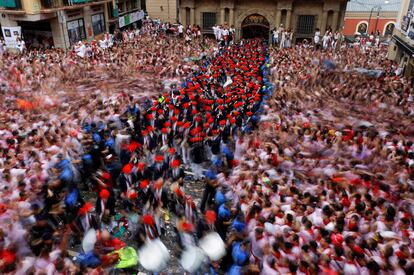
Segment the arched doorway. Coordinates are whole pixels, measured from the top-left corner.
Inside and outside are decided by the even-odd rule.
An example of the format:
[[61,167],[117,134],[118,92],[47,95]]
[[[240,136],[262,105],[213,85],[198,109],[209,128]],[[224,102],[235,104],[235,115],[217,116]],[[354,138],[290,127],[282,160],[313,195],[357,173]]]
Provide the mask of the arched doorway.
[[270,25],[268,20],[263,16],[259,14],[251,14],[244,19],[241,25],[242,33],[242,38],[248,39],[253,38],[265,38],[267,39],[269,37]]

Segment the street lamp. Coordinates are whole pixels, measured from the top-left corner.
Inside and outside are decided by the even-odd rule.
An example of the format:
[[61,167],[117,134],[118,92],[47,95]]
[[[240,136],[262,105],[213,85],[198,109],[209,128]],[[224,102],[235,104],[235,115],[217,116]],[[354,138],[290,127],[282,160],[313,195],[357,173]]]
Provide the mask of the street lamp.
[[378,22],[381,9],[381,6],[380,5],[376,5],[371,9],[369,18],[368,23],[367,34],[366,32],[367,36],[371,25],[371,21],[372,15],[374,10],[378,9],[377,16],[376,24],[374,32],[375,30],[376,32]]
[[[368,34],[370,27],[371,20],[372,16],[374,10],[378,9],[377,13],[377,17],[374,32],[376,32],[377,31],[378,23],[380,15],[381,9],[381,5],[375,5],[371,10],[369,18],[368,23],[367,33],[365,34]],[[389,4],[389,0],[385,0],[384,3],[385,4]]]

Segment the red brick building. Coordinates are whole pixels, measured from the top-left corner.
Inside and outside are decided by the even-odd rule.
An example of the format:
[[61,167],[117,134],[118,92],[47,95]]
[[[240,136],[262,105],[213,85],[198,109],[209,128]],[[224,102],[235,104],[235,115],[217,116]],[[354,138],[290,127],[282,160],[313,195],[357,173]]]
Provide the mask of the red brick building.
[[357,34],[368,34],[375,33],[377,30],[383,36],[391,36],[397,21],[399,8],[401,4],[401,0],[367,0],[363,1],[357,0],[351,0],[348,4],[345,16],[344,27],[343,32],[345,36],[353,36]]

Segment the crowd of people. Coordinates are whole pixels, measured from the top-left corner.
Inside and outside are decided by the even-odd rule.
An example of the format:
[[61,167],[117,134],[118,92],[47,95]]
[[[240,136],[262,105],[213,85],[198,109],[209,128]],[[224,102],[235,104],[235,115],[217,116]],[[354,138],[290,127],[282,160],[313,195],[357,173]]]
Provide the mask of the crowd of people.
[[[336,51],[319,51],[312,47],[285,45],[268,48],[265,41],[257,39],[236,43],[221,30],[217,41],[195,39],[186,43],[179,37],[167,37],[164,24],[146,22],[141,30],[106,35],[103,42],[77,45],[66,55],[61,50],[34,51],[21,55],[6,53],[0,62],[0,96],[2,107],[0,114],[0,272],[6,274],[108,274],[120,261],[121,253],[113,253],[128,247],[139,249],[152,240],[163,238],[168,223],[174,226],[180,252],[198,245],[200,238],[216,231],[227,247],[224,258],[205,262],[199,270],[209,274],[412,274],[414,270],[413,256],[414,150],[413,140],[414,94],[413,81],[395,75],[398,67],[386,58],[386,50],[382,48],[341,48]],[[84,251],[78,246],[93,228],[97,238],[89,251]],[[200,203],[190,195],[192,186],[202,182],[204,189]],[[69,256],[69,251],[81,253],[74,259]]]
[[293,31],[290,29],[284,28],[283,24],[280,25],[280,26],[276,28],[276,27],[271,31],[272,45],[280,49],[283,49],[292,47],[293,35]]
[[216,25],[212,27],[215,38],[218,42],[225,46],[233,44],[235,39],[235,30],[234,25],[229,26],[227,25]]

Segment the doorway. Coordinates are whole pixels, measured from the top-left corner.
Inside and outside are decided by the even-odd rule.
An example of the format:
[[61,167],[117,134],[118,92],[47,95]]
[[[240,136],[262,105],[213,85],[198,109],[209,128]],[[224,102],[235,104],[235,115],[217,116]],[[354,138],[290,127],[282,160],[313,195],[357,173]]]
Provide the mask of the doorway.
[[270,26],[269,21],[263,16],[259,14],[253,14],[248,16],[243,20],[243,21],[241,25],[242,33],[242,38],[246,39],[259,38],[263,38],[267,39],[269,38]]

